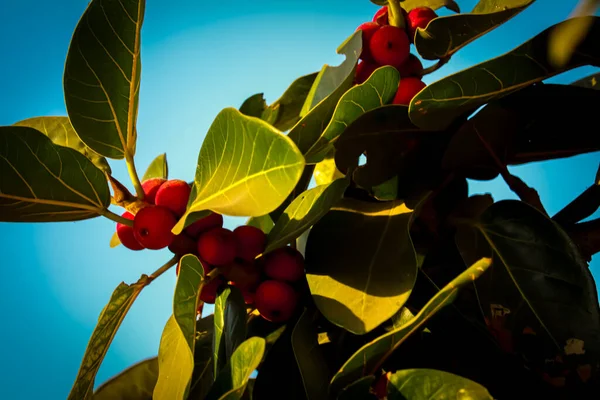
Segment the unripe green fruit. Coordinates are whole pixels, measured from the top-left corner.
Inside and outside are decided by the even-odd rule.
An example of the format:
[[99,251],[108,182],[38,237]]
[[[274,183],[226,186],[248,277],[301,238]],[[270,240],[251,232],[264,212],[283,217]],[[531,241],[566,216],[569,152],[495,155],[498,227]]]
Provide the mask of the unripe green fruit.
[[272,322],[284,322],[290,319],[293,315],[298,303],[298,296],[293,287],[286,283],[273,280],[268,280],[261,283],[257,289],[254,302],[257,309],[263,318]]
[[160,187],[156,193],[155,204],[166,208],[172,211],[175,215],[179,217],[185,214],[190,193],[191,193],[191,188],[189,184],[182,180],[169,180]]
[[199,256],[210,264],[216,266],[222,266],[233,262],[236,257],[237,240],[233,232],[225,228],[215,228],[200,235],[198,239],[197,246]]
[[138,211],[134,218],[134,227],[133,225],[134,236],[139,243],[147,249],[158,250],[167,247],[173,240],[175,235],[170,231],[178,221],[171,211],[163,207],[157,206],[148,206]]
[[292,247],[285,246],[267,254],[264,259],[263,262],[264,273],[271,278],[282,281],[296,282],[303,277],[305,273],[304,268],[304,259],[301,253]]
[[427,85],[418,78],[412,77],[401,79],[398,90],[393,100],[393,104],[409,105],[414,96],[427,86]]
[[152,178],[142,182],[142,188],[144,192],[145,196],[145,201],[151,204],[155,204],[156,194],[160,188],[168,180],[160,178]]
[[254,261],[255,258],[265,250],[267,237],[261,229],[248,225],[242,225],[234,229],[233,233],[237,240],[237,257],[249,262]]
[[[134,231],[132,227],[118,223],[117,224],[116,229],[117,235],[121,243],[125,247],[131,250],[138,251],[144,249],[144,247],[137,240],[134,235]],[[121,216],[124,218],[131,220],[134,220],[134,215],[128,212],[124,212]]]
[[369,48],[373,58],[376,62],[382,66],[387,65],[393,66],[398,68],[402,63],[406,61],[410,53],[410,42],[405,31],[397,27],[388,25],[380,27],[372,36],[369,43]]
[[198,238],[202,233],[210,230],[214,228],[221,228],[223,225],[223,215],[216,213],[212,213],[207,216],[196,221],[186,228],[185,232],[193,238]]

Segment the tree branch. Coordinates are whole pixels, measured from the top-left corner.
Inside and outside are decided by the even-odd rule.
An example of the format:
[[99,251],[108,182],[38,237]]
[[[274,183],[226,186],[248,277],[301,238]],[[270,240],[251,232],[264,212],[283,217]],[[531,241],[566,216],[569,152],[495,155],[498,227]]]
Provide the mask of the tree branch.
[[596,219],[591,221],[583,222],[575,224],[568,228],[567,231],[571,238],[579,248],[582,255],[587,262],[591,261],[592,256],[600,252],[600,219]]

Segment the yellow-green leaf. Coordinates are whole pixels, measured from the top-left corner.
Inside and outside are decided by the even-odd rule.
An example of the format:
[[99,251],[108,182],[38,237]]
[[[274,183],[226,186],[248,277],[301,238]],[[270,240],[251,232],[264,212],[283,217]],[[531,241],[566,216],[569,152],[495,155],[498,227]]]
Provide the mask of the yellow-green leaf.
[[248,219],[246,224],[260,229],[266,234],[268,234],[271,230],[273,228],[274,224],[269,214],[261,216],[257,217],[252,217]]
[[135,364],[109,380],[97,388],[93,395],[92,400],[152,400],[152,393],[155,386],[158,374],[158,363],[157,356]]
[[166,153],[162,153],[155,158],[149,165],[146,171],[143,176],[142,181],[144,181],[153,178],[157,178],[168,179],[168,164],[167,160]]
[[316,184],[319,185],[327,184],[337,179],[346,176],[338,170],[335,162],[334,155],[335,151],[333,149],[323,160],[316,164],[313,174]]
[[475,382],[457,375],[444,371],[429,369],[408,369],[395,372],[389,378],[387,400],[403,400],[407,399],[416,400],[445,400],[454,398],[458,399],[481,400],[493,400],[493,398],[486,388]]
[[119,238],[116,232],[112,235],[112,236],[109,244],[111,248],[114,248],[120,245],[121,243]]
[[457,13],[460,13],[460,9],[458,4],[453,0],[403,0],[400,4],[404,10],[409,11],[415,8],[422,7],[427,7],[436,10],[444,7],[448,9]]

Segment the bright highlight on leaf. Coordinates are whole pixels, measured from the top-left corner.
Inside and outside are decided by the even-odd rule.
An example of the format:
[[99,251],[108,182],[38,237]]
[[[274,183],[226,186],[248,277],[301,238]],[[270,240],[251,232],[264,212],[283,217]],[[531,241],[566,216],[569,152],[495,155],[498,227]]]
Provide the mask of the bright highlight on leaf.
[[442,400],[454,398],[463,398],[471,400],[494,400],[486,388],[477,383],[465,378],[443,371],[428,369],[408,369],[395,372],[389,377],[388,390],[388,400],[402,400],[406,399],[417,400]]

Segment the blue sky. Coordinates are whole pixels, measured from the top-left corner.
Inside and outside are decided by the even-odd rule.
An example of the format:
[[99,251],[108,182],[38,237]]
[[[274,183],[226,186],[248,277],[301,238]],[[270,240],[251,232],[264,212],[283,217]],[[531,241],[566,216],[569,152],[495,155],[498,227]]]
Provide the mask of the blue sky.
[[[369,20],[377,8],[367,0],[335,0],[237,1],[217,2],[184,0],[174,1],[148,1],[142,39],[142,81],[138,127],[137,164],[141,174],[153,157],[166,151],[171,177],[193,180],[197,155],[206,131],[219,111],[228,106],[238,107],[250,94],[264,92],[268,102],[276,99],[296,77],[319,70],[325,62],[336,66],[342,59],[334,50],[362,22]],[[113,222],[99,218],[75,223],[41,224],[0,223],[3,252],[0,304],[4,316],[0,337],[3,346],[0,361],[0,399],[65,399],[78,370],[83,353],[100,311],[120,281],[133,282],[143,273],[150,273],[171,257],[167,251],[130,252],[122,247],[111,249],[107,246],[115,227]],[[66,115],[62,87],[62,73],[70,36],[88,2],[83,0],[23,1],[0,1],[0,52],[2,59],[0,66],[0,125],[8,125],[31,116]],[[172,270],[143,291],[116,336],[97,378],[98,384],[133,363],[156,354],[162,329],[170,314],[175,275]],[[502,27],[460,51],[445,68],[427,77],[426,83],[507,51],[567,16],[577,2],[566,1],[540,1]],[[511,169],[515,173],[537,189],[550,214],[556,212],[593,182],[600,157],[598,153]],[[471,192],[492,192],[496,199],[516,198],[501,181],[471,183]],[[582,68],[549,80],[566,84],[596,70]],[[116,178],[128,181],[124,162],[110,162]],[[476,1],[458,1],[464,11],[470,10]],[[591,263],[597,277],[600,272],[599,257]],[[232,229],[240,220],[227,219],[226,225]]]

